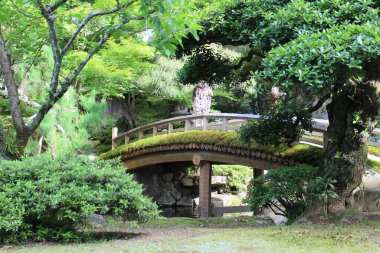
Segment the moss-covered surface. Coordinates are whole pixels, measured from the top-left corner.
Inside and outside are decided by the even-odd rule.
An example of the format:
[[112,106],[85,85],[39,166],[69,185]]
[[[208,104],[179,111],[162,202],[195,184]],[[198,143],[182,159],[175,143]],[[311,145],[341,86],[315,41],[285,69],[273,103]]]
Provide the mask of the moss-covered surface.
[[[173,144],[179,144],[200,143],[228,147],[260,151],[265,153],[283,157],[289,159],[293,159],[298,162],[315,166],[319,166],[323,156],[323,149],[313,146],[299,143],[290,148],[284,145],[279,147],[269,146],[263,146],[254,142],[250,143],[246,143],[240,140],[238,133],[232,131],[228,132],[214,131],[192,131],[188,132],[175,133],[170,135],[162,135],[135,141],[119,147],[114,150],[104,153],[100,157],[103,159],[110,159],[121,155],[122,154],[150,147],[170,145]],[[380,162],[368,159],[368,164],[376,171],[380,173]],[[377,152],[380,157],[380,148],[370,147],[370,152]]]
[[239,139],[239,133],[231,131],[229,132],[213,131],[192,131],[188,132],[175,133],[170,135],[162,135],[136,141],[119,147],[114,150],[108,152],[101,155],[101,159],[108,159],[116,157],[124,153],[127,153],[145,148],[177,144],[181,144],[200,143],[226,147],[253,150],[290,159],[293,159],[298,162],[318,166],[318,164],[323,152],[320,148],[304,144],[297,144],[290,148],[284,145],[279,147],[269,146],[263,146],[253,142],[251,143],[246,143]]

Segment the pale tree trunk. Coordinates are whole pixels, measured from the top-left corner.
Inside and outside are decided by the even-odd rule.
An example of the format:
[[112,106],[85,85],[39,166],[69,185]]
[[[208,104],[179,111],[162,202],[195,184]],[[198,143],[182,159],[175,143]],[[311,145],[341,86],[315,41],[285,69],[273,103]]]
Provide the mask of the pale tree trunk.
[[[205,82],[201,82],[194,88],[193,95],[191,114],[195,115],[200,114],[208,114],[210,111],[211,106],[211,102],[213,94],[212,90],[209,85]],[[192,126],[198,127],[202,127],[203,126],[203,122],[200,118],[200,120],[195,120],[191,122]]]
[[328,210],[333,213],[346,208],[350,205],[353,190],[361,184],[367,160],[368,146],[368,138],[371,132],[375,127],[377,122],[379,86],[380,84],[379,80],[375,75],[380,74],[379,67],[374,67],[374,71],[368,71],[366,83],[357,85],[353,84],[343,85],[337,88],[333,96],[332,101],[327,107],[329,119],[328,135],[329,139],[323,163],[320,169],[320,174],[324,176],[333,178],[337,181],[335,185],[339,197],[328,202]]

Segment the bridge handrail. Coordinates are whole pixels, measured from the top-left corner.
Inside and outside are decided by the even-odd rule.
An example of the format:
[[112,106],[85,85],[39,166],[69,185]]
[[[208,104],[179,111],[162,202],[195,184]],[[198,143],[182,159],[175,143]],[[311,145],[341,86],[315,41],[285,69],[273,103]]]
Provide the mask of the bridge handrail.
[[[168,129],[168,134],[172,133],[174,129],[173,124],[179,122],[185,122],[185,127],[184,132],[188,131],[190,127],[190,122],[193,120],[203,120],[202,130],[207,130],[209,125],[209,119],[223,119],[222,131],[228,131],[228,120],[241,120],[246,121],[260,118],[260,115],[247,114],[225,113],[214,113],[212,114],[203,114],[180,116],[162,120],[138,127],[136,128],[121,134],[118,134],[118,130],[115,126],[112,130],[112,149],[116,148],[118,141],[124,138],[126,145],[129,141],[131,136],[138,134],[139,139],[143,138],[144,132],[152,129],[153,133],[153,137],[157,135],[158,127],[165,125],[167,125]],[[313,131],[319,132],[323,133],[323,143],[326,147],[328,139],[327,134],[327,129],[329,122],[328,120],[318,119],[313,119]],[[371,133],[375,135],[380,135],[380,128],[377,128]]]

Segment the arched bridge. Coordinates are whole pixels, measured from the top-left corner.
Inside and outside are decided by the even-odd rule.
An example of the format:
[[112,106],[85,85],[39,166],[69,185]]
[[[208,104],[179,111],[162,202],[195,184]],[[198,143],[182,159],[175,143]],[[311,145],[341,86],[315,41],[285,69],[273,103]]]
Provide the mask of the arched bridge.
[[[240,114],[229,114],[220,113],[216,114],[190,115],[167,119],[139,127],[127,132],[119,134],[117,128],[112,128],[112,151],[104,154],[102,158],[108,158],[119,156],[129,171],[159,164],[179,164],[185,166],[197,165],[200,169],[200,181],[199,185],[200,203],[200,216],[209,216],[212,212],[210,205],[211,200],[211,176],[212,164],[225,164],[244,165],[254,168],[254,176],[262,175],[263,171],[285,165],[294,165],[301,162],[288,153],[244,143],[240,141],[236,131],[250,120],[257,120],[260,115]],[[300,140],[312,144],[319,145],[325,148],[328,140],[327,134],[328,120],[314,119],[313,133],[308,133]],[[373,134],[380,135],[380,130],[376,129]],[[118,147],[119,142],[124,142],[122,146]]]

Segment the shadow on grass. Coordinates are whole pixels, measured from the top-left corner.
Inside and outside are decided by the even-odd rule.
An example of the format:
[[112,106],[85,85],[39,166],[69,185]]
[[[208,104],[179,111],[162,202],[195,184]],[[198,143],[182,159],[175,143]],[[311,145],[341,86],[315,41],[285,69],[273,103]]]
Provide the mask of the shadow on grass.
[[85,232],[79,232],[80,243],[91,243],[104,242],[114,240],[127,240],[139,237],[145,234],[141,233],[133,232],[111,231],[87,231]]

